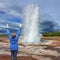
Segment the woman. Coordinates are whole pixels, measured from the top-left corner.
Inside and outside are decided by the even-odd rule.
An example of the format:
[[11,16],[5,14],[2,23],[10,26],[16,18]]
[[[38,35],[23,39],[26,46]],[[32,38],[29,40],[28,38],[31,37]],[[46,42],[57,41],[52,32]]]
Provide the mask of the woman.
[[22,25],[23,24],[20,24],[20,28],[18,30],[17,34],[13,32],[12,35],[10,32],[8,28],[8,25],[6,31],[6,32],[8,36],[10,41],[10,45],[11,55],[12,59],[11,57],[12,60],[17,60],[17,56],[18,48],[18,39],[21,33],[22,27],[21,29]]

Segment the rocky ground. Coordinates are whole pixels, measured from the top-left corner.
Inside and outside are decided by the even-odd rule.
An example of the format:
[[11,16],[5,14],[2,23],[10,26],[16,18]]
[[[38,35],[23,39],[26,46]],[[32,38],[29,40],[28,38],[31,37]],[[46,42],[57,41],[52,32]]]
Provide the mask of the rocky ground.
[[[19,45],[18,57],[25,56],[31,56],[31,57],[36,59],[39,60],[60,60],[60,47],[56,47],[44,46],[21,46]],[[9,44],[10,43],[0,43],[0,54],[5,55],[10,55]]]
[[[56,43],[56,41],[51,44],[51,45],[25,45],[19,44],[18,58],[18,60],[60,60],[60,45],[58,46],[54,45],[56,46],[52,45],[52,44],[55,44],[53,43],[57,44],[59,43]],[[11,59],[10,54],[9,43],[0,41],[0,60],[8,60],[6,59],[10,60]]]

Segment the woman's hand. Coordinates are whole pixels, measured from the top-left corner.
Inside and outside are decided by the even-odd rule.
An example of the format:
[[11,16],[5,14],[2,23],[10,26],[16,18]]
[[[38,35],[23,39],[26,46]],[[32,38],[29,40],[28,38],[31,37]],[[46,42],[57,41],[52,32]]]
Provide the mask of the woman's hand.
[[20,23],[19,26],[21,29],[23,25]]
[[7,23],[6,27],[8,28],[9,26]]

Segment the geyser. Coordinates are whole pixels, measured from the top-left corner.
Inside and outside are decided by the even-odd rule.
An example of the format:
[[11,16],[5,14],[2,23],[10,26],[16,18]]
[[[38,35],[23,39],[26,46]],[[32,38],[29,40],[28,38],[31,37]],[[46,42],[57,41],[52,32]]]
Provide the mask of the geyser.
[[33,5],[28,5],[28,6],[24,8],[23,16],[25,18],[23,19],[24,21],[23,25],[24,23],[23,33],[24,37],[23,35],[23,40],[20,42],[29,43],[40,43],[40,41],[41,35],[40,37],[41,33],[40,35],[38,27],[39,26],[38,22],[40,21],[38,21],[39,17],[39,7],[36,3],[36,5],[32,4]]

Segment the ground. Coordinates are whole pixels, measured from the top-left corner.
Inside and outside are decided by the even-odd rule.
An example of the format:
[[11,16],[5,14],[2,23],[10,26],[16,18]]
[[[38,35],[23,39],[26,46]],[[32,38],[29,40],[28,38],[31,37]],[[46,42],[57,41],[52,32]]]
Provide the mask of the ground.
[[[37,44],[33,45],[29,44],[24,44],[20,43],[20,40],[19,43],[19,47],[18,56],[18,60],[60,60],[60,38],[58,37],[43,37],[42,40],[47,40],[51,42],[52,43],[47,44],[49,43],[41,45],[40,44],[36,45]],[[4,38],[0,37],[0,60],[10,60],[11,59],[10,55],[9,42],[8,38],[6,37],[2,37]]]
[[[19,56],[17,60],[36,60],[38,59],[33,58],[30,56],[20,56],[20,58]],[[0,55],[0,60],[11,60],[11,57],[8,55]]]

